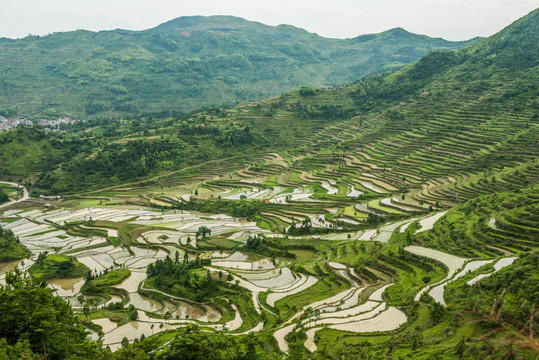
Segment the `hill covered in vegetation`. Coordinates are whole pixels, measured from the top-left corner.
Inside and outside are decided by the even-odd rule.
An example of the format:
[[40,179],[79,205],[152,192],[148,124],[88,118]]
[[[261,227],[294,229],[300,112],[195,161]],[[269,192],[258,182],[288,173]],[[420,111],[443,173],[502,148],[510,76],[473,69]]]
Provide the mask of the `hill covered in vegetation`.
[[432,50],[453,50],[478,41],[453,42],[410,33],[399,28],[377,34],[365,35],[350,39],[328,39],[288,25],[270,26],[229,16],[193,17],[182,17],[144,31],[121,30],[93,32],[83,30],[2,41],[0,48],[0,72],[2,76],[0,99],[0,114],[18,116],[61,116],[82,117],[173,110],[189,111],[207,105],[262,99],[304,85],[319,87],[325,85],[341,85],[375,73],[395,70],[416,60]]
[[0,228],[0,262],[6,262],[24,259],[30,255],[30,251],[20,243],[19,239],[12,232],[8,230],[6,231],[2,228]]

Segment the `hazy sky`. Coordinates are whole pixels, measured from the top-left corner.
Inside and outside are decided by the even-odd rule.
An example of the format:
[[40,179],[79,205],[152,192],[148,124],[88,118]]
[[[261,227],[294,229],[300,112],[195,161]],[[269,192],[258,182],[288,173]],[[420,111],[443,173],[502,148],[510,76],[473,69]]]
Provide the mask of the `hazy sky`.
[[147,29],[177,17],[191,15],[233,15],[271,25],[290,24],[327,37],[343,38],[384,31],[396,27],[402,27],[411,32],[453,40],[463,40],[478,36],[490,36],[539,6],[538,0],[269,0],[107,0],[0,0],[0,37],[18,38],[32,34],[43,35],[53,32],[81,29],[94,30],[109,30],[119,28],[134,30]]

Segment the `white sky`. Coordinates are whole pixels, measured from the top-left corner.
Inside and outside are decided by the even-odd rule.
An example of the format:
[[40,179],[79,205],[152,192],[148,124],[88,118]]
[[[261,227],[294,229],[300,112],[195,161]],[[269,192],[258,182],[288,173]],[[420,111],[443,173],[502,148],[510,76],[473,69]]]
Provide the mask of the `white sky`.
[[133,30],[149,29],[174,18],[190,15],[233,15],[270,25],[290,24],[326,37],[343,38],[384,31],[396,27],[402,27],[411,32],[451,40],[463,40],[478,36],[492,35],[539,6],[539,0],[263,0],[64,0],[0,0],[0,37],[18,38],[30,34],[43,35],[53,32],[81,29],[94,30],[109,30],[119,28]]

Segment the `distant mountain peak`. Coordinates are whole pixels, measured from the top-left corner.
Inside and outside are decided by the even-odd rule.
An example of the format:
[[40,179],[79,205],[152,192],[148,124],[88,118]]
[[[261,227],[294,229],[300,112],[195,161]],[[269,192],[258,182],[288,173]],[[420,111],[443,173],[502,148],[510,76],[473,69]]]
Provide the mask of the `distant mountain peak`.
[[156,30],[163,30],[178,29],[192,31],[198,30],[201,31],[208,30],[217,27],[242,27],[246,25],[256,25],[265,26],[265,25],[255,22],[247,20],[243,18],[229,15],[219,15],[205,16],[198,15],[194,16],[184,16],[176,18],[159,25],[149,31]]
[[[342,85],[372,74],[399,69],[433,50],[450,50],[460,48],[466,44],[412,34],[401,28],[391,29],[384,33],[367,35],[352,39],[328,39],[291,25],[271,26],[229,15],[182,16],[150,29],[140,31],[118,30],[94,32],[80,31],[57,33],[41,38],[28,38],[12,41],[0,40],[0,73],[5,84],[9,84],[0,98],[0,108],[23,108],[26,114],[50,114],[52,109],[60,114],[99,116],[103,114],[134,113],[143,109],[171,109],[190,110],[212,103],[228,103],[274,96],[302,85],[317,87],[328,84]],[[29,77],[33,78],[31,88],[25,80]]]

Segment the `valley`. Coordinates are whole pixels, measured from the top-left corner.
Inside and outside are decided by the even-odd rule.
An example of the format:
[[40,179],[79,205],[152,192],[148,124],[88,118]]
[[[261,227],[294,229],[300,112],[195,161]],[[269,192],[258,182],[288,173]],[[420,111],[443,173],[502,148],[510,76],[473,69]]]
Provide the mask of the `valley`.
[[206,358],[309,359],[397,358],[402,359],[506,358],[527,359],[537,358],[539,199],[538,44],[539,11],[534,11],[494,36],[453,52],[435,51],[394,73],[375,75],[336,89],[302,87],[272,98],[232,106],[211,106],[185,115],[141,116],[135,119],[88,120],[63,133],[46,135],[34,128],[19,128],[0,134],[0,159],[9,201],[0,206],[0,255],[18,253],[0,264],[0,283],[5,294],[28,286],[20,273],[26,271],[72,306],[74,320],[97,343],[91,345],[96,358],[174,359],[187,352]]

